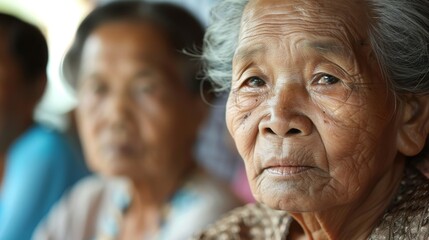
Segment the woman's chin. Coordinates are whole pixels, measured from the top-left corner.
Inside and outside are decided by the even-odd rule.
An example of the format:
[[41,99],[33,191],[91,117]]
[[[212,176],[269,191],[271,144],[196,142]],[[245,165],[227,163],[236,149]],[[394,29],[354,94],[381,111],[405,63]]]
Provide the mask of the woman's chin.
[[[269,207],[274,209],[292,212],[299,212],[318,211],[323,210],[329,207],[327,203],[332,202],[329,196],[334,195],[323,191],[328,186],[329,182],[327,178],[310,176],[307,174],[311,171],[305,171],[296,174],[288,175],[290,174],[282,175],[262,174],[260,177],[254,190],[256,190],[255,198]],[[316,202],[315,199],[319,199]]]
[[122,162],[123,163],[113,164],[109,164],[109,166],[104,168],[105,169],[99,169],[97,172],[102,174],[103,176],[117,178],[126,178],[132,180],[136,179],[137,180],[142,175],[142,171],[138,171],[139,167],[136,166],[132,164],[126,164]]

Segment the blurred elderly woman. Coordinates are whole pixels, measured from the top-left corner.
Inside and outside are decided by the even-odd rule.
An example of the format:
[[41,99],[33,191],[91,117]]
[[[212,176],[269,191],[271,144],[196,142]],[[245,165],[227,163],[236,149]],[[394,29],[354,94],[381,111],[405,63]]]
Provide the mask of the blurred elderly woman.
[[429,49],[429,5],[427,0],[400,1],[396,0],[341,1],[319,0],[225,0],[217,8],[213,25],[208,30],[204,55],[207,61],[208,73],[223,89],[230,88],[226,119],[229,130],[245,163],[252,191],[258,203],[238,209],[203,233],[201,239],[429,239],[429,182],[411,163],[427,157],[428,151],[425,145],[429,129]]
[[[84,150],[90,167],[101,176],[90,177],[78,185],[57,207],[36,234],[36,239],[185,239],[219,217],[222,213],[235,207],[239,204],[229,192],[197,168],[193,156],[193,148],[197,131],[206,111],[200,96],[201,85],[196,76],[200,63],[182,51],[201,47],[204,33],[203,28],[188,12],[169,4],[150,4],[139,1],[119,1],[97,8],[86,17],[78,28],[75,40],[64,61],[63,68],[65,76],[76,87],[78,102],[76,113],[78,129],[81,136]],[[119,181],[115,177],[123,177],[125,181]]]

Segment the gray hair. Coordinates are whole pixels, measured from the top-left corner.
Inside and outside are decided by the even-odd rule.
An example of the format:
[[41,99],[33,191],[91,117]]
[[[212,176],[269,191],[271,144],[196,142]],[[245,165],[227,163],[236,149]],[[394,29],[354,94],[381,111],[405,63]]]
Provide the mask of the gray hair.
[[[429,39],[429,5],[427,0],[366,0],[372,11],[373,20],[369,31],[370,43],[380,66],[382,72],[395,93],[407,92],[417,94],[429,94],[429,59],[428,55]],[[207,77],[212,80],[219,91],[229,89],[232,76],[232,60],[237,45],[241,18],[245,7],[250,0],[223,0],[212,11],[212,24],[208,29],[205,36],[203,58]]]
[[375,17],[374,23],[370,32],[370,37],[372,48],[380,64],[381,69],[390,83],[394,91],[398,93],[403,92],[407,92],[417,94],[428,94],[429,92],[429,22],[429,2],[426,0],[371,0],[370,5]]
[[245,7],[249,0],[224,0],[215,6],[211,13],[212,23],[207,30],[204,39],[202,56],[203,60],[205,74],[213,83],[215,88],[219,91],[224,91],[229,89],[232,76],[232,61],[238,41],[241,18]]

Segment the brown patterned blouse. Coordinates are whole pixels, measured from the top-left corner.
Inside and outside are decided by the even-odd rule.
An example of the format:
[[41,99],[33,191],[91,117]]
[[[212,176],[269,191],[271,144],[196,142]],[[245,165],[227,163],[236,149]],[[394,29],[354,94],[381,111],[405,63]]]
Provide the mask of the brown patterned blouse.
[[[373,230],[368,239],[373,240],[429,240],[429,181],[418,170],[411,166],[407,166],[403,179],[399,188],[398,192],[387,210]],[[292,218],[285,212],[271,209],[261,204],[250,204],[234,210],[225,217],[198,236],[193,239],[198,240],[265,240],[286,240],[289,228]]]

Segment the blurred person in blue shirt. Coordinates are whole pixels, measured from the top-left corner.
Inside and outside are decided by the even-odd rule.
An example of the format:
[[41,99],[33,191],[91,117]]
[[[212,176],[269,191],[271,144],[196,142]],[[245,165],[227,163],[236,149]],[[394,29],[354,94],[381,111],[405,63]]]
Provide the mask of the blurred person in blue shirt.
[[33,112],[44,92],[47,80],[46,69],[48,58],[48,49],[46,41],[41,32],[34,26],[8,14],[0,13],[0,66],[0,240],[30,239],[34,229],[51,207],[60,197],[65,190],[80,178],[88,173],[78,149],[72,145],[70,139],[61,133],[41,124],[37,123],[33,120]]

